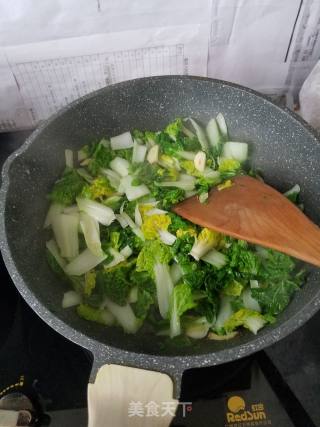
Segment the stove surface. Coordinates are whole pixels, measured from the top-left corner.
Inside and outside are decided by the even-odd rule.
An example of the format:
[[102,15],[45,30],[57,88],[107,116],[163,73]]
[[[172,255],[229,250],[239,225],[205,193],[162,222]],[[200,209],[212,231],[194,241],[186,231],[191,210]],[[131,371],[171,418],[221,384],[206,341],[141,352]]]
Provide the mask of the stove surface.
[[[241,360],[216,367],[196,369],[185,372],[182,385],[181,402],[193,402],[187,409],[187,416],[183,417],[183,405],[180,405],[172,426],[187,426],[244,427],[256,425],[273,425],[279,427],[312,427],[320,425],[320,407],[319,403],[320,387],[320,312],[306,324],[288,337],[270,347],[265,351]],[[1,293],[0,306],[0,406],[2,398],[16,392],[26,395],[34,406],[34,419],[36,425],[65,426],[85,426],[87,421],[86,406],[86,389],[91,367],[91,355],[81,348],[58,334],[48,326],[28,307],[15,288],[1,259],[0,266]],[[12,151],[19,147],[30,132],[21,132],[10,134],[0,134],[0,166]],[[244,407],[242,419],[238,419],[234,410],[234,403]]]

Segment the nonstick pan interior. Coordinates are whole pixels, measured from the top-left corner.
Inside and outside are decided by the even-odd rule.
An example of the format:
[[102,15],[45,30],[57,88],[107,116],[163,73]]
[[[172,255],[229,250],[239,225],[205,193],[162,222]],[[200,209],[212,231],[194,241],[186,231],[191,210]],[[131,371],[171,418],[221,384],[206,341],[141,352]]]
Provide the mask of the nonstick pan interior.
[[189,77],[169,76],[134,80],[105,88],[74,102],[36,130],[21,149],[9,158],[4,168],[1,195],[1,223],[0,227],[3,255],[14,282],[25,299],[46,322],[68,338],[93,351],[100,360],[110,357],[115,362],[161,369],[161,363],[172,366],[178,363],[184,367],[211,365],[242,357],[278,340],[298,327],[316,311],[320,300],[319,271],[311,267],[307,283],[274,325],[266,327],[256,336],[246,331],[231,341],[219,342],[203,340],[188,346],[165,345],[163,338],[143,334],[131,335],[122,333],[120,329],[108,328],[80,319],[72,309],[61,309],[62,294],[68,289],[49,269],[45,255],[45,242],[48,237],[42,228],[48,205],[46,195],[64,168],[64,148],[76,150],[86,143],[98,138],[115,135],[136,128],[157,130],[176,117],[192,117],[205,123],[219,112],[224,114],[233,140],[250,142],[255,166],[263,171],[266,182],[281,190],[287,190],[296,183],[300,184],[307,215],[318,224],[320,223],[320,169],[318,165],[320,157],[320,145],[311,129],[289,112],[279,108],[254,92],[216,80]]

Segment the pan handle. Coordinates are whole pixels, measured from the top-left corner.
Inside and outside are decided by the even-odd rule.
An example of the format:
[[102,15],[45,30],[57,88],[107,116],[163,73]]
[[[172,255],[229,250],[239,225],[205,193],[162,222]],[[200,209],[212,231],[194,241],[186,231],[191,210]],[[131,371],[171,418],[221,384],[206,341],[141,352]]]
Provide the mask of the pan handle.
[[[167,374],[148,370],[112,364],[105,364],[99,368],[94,383],[89,383],[88,388],[88,402],[89,420],[88,427],[168,427],[175,413],[178,402],[173,396],[173,381]],[[93,368],[92,376],[98,370],[98,362]]]

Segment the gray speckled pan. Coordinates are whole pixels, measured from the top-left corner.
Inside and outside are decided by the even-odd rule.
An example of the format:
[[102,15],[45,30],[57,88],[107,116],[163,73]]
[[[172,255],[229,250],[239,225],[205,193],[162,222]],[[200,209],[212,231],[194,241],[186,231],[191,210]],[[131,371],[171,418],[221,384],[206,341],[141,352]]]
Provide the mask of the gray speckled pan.
[[46,195],[64,168],[64,148],[77,149],[93,138],[116,135],[126,130],[136,128],[158,130],[177,116],[191,116],[205,123],[219,112],[223,113],[227,121],[232,139],[252,142],[255,166],[263,170],[267,182],[281,190],[287,189],[297,182],[301,185],[306,212],[316,223],[320,223],[320,143],[310,127],[290,111],[279,108],[267,99],[248,89],[221,81],[194,77],[167,76],[134,80],[107,87],[82,98],[65,108],[38,128],[18,151],[10,156],[3,168],[3,183],[1,191],[1,217],[0,221],[1,247],[6,265],[17,288],[25,299],[40,317],[58,332],[92,352],[94,356],[92,379],[100,365],[110,362],[166,372],[175,380],[178,395],[182,373],[185,369],[219,364],[240,358],[263,348],[277,341],[299,327],[315,313],[320,303],[319,271],[312,269],[307,283],[274,325],[266,327],[256,336],[246,332],[228,342],[202,341],[183,349],[163,348],[160,337],[140,335],[125,335],[118,329],[110,329],[79,319],[72,309],[66,310],[61,309],[62,294],[66,289],[49,269],[45,257],[45,234],[42,227],[48,206]]

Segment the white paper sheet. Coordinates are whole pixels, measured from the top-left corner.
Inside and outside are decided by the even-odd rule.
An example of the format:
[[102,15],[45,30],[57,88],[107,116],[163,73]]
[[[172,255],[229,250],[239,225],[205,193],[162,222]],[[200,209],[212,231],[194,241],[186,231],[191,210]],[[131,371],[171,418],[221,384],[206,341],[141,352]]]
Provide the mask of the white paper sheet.
[[174,0],[48,0],[38,3],[34,8],[34,0],[0,0],[0,131],[23,128],[35,125],[63,106],[80,96],[111,83],[136,77],[160,74],[184,74],[205,75],[239,83],[270,94],[298,93],[302,83],[320,56],[320,0],[200,0],[196,1]]
[[279,94],[291,91],[296,94],[304,79],[308,75],[320,53],[319,29],[320,23],[320,2],[316,0],[284,0],[280,1],[272,0],[213,0],[210,45],[209,52],[208,75],[242,84],[269,94]]
[[188,1],[184,0],[46,0],[42,1],[28,0],[0,0],[0,46],[9,46],[21,44],[83,36],[101,33],[115,32],[157,27],[200,24],[209,22],[211,6],[211,0]]
[[17,83],[8,65],[3,49],[0,48],[0,131],[11,130],[30,127],[32,124],[31,118],[27,110],[24,105]]
[[297,21],[296,30],[293,37],[290,50],[288,53],[288,61],[290,64],[285,84],[288,89],[297,94],[303,83],[319,59],[320,55],[320,4],[319,0],[304,0],[301,4],[300,12]]
[[139,77],[169,74],[189,74],[206,76],[207,67],[208,25],[194,25],[148,29],[57,40],[25,45],[19,45],[5,48],[5,52],[13,74],[19,86],[21,95],[24,103],[31,115],[33,125],[46,118],[65,105],[83,95],[112,83]]
[[285,61],[286,55],[300,0],[284,0],[280,2],[272,0],[230,0],[226,2],[222,0],[214,1],[212,12],[212,21],[208,71],[209,76],[228,80],[271,93],[283,89],[289,66]]

